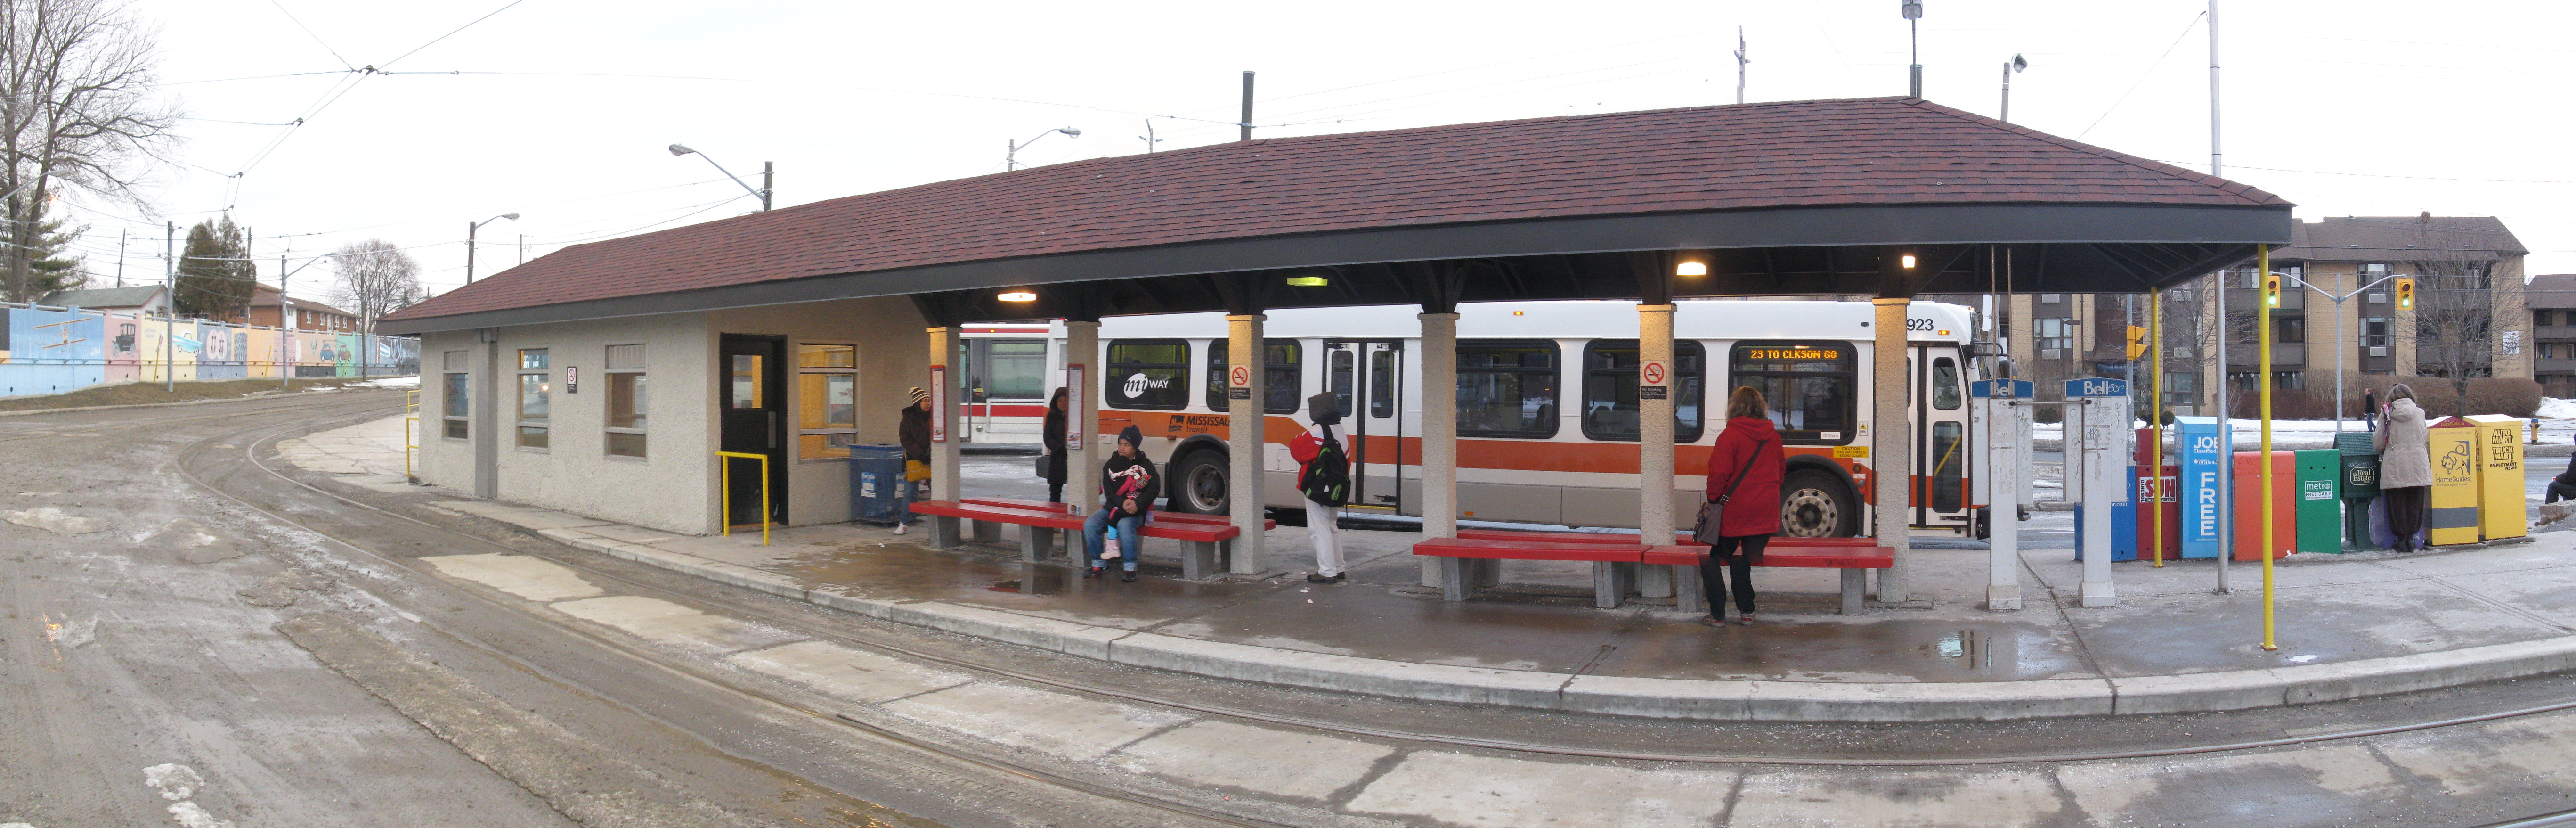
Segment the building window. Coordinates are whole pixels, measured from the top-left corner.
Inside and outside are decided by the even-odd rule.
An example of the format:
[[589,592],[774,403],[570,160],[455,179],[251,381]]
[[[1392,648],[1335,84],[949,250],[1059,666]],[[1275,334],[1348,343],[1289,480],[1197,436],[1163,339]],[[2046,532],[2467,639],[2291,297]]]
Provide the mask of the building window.
[[2303,343],[2307,341],[2305,317],[2275,316],[2274,321],[2274,342],[2279,343]]
[[2227,372],[2228,388],[2230,394],[2252,393],[2258,390],[2258,372]]
[[2167,406],[2196,404],[2200,391],[2199,376],[2195,373],[2169,373],[2163,377],[2162,388]]
[[551,381],[548,349],[519,349],[519,388],[518,445],[527,448],[545,449],[549,447],[549,420]]
[[2553,311],[2545,310],[2536,310],[2534,313],[2534,323],[2535,327],[2545,327],[2554,325],[2553,319],[2557,316]]
[[[1301,351],[1297,339],[1271,339],[1264,342],[1263,353],[1265,384],[1264,412],[1272,414],[1294,414],[1298,409],[1301,397],[1302,369]],[[1221,412],[1229,410],[1227,387],[1229,344],[1226,340],[1213,340],[1209,344],[1206,404],[1210,410]]]
[[1558,349],[1553,341],[1481,341],[1460,341],[1458,351],[1457,425],[1460,436],[1548,438],[1557,432]]
[[2065,351],[2071,347],[2078,320],[2071,318],[2040,318],[2035,320],[2036,326],[2036,347],[2043,351],[2060,351],[2058,355],[2043,355],[2042,358],[2059,358],[2065,356]]
[[[1585,437],[1596,440],[1640,440],[1640,360],[1638,340],[1597,340],[1585,346],[1584,361],[1582,429]],[[1704,374],[1704,348],[1700,342],[1689,340],[1674,341],[1672,373],[1669,384],[1675,419],[1674,440],[1681,445],[1696,442],[1703,432]]]
[[855,345],[800,343],[798,349],[798,427],[800,460],[847,459],[850,455],[850,445],[856,441],[856,385],[858,364]]
[[1760,390],[1769,408],[1768,417],[1780,429],[1783,443],[1850,443],[1857,435],[1856,355],[1848,343],[1746,342],[1736,345],[1731,354],[1731,376],[1727,388],[1750,386]]
[[2393,324],[2393,319],[2389,317],[2366,317],[2361,320],[2360,344],[2365,347],[2387,347],[2391,345],[2390,334]]
[[2273,389],[2285,391],[2294,390],[2300,390],[2303,386],[2302,372],[2294,371],[2274,371],[2273,376]]
[[1189,343],[1181,340],[1115,340],[1107,349],[1107,365],[1103,375],[1105,404],[1124,409],[1179,410],[1186,408]]
[[605,450],[608,455],[642,458],[646,456],[648,409],[645,345],[640,344],[607,345],[604,371],[607,388],[605,435]]
[[469,435],[469,387],[467,367],[470,363],[470,352],[461,350],[443,352],[442,415],[444,437],[452,439],[467,439]]

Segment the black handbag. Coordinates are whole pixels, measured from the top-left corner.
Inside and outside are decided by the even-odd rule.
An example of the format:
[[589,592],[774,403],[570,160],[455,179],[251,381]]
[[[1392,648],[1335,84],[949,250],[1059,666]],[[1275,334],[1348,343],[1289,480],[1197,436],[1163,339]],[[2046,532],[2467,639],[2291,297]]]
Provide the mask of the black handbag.
[[1051,462],[1053,455],[1042,453],[1035,458],[1035,475],[1042,480],[1050,477],[1052,471]]
[[1767,440],[1759,440],[1753,448],[1752,455],[1727,488],[1718,498],[1705,502],[1701,508],[1694,526],[1693,535],[1698,542],[1715,548],[1721,538],[1723,511],[1734,490],[1749,473],[1751,466],[1759,460],[1759,450],[1767,444]]

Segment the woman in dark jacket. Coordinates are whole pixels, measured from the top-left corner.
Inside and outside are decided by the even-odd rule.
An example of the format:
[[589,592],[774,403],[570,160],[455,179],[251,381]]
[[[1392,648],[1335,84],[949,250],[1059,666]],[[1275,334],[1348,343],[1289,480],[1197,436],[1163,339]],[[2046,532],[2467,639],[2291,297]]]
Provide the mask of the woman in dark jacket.
[[1098,577],[1106,570],[1103,557],[1106,528],[1114,521],[1121,541],[1122,581],[1131,583],[1136,579],[1138,539],[1146,513],[1159,492],[1160,480],[1155,466],[1140,452],[1141,432],[1132,424],[1120,432],[1115,453],[1104,463],[1100,485],[1100,508],[1090,515],[1083,530],[1088,568],[1085,577]]
[[1766,404],[1759,390],[1746,385],[1732,391],[1727,408],[1728,420],[1711,449],[1707,470],[1707,500],[1728,503],[1722,514],[1720,537],[1700,567],[1710,615],[1703,623],[1722,627],[1727,589],[1722,570],[1732,570],[1734,602],[1740,614],[1739,624],[1752,624],[1755,618],[1755,594],[1749,578],[1753,558],[1761,554],[1770,536],[1778,531],[1780,492],[1786,460],[1776,428],[1766,417]]
[[1062,490],[1067,478],[1067,420],[1068,388],[1058,387],[1051,396],[1044,419],[1041,438],[1047,460],[1041,477],[1048,485],[1048,502],[1063,503]]
[[[901,410],[897,435],[905,456],[905,485],[901,490],[906,503],[927,497],[931,454],[931,400],[929,392],[918,386],[910,388],[911,402]],[[896,524],[895,534],[908,533],[909,513],[905,512],[904,521]]]

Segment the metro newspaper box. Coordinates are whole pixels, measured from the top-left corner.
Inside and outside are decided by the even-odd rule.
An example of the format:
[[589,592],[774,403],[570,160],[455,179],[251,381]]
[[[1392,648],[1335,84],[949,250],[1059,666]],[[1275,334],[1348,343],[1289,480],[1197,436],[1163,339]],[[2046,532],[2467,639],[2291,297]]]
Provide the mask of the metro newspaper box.
[[2273,502],[2272,552],[2275,560],[2290,554],[2296,543],[2295,457],[2292,452],[2276,450],[2273,455],[2272,489],[2266,494],[2260,472],[2262,455],[2259,451],[2238,452],[2234,458],[2234,507],[2232,525],[2236,541],[2231,546],[2236,561],[2259,561],[2262,547],[2261,522],[2262,496],[2269,496]]
[[2477,435],[2477,489],[2479,496],[2479,526],[2481,538],[2490,540],[2525,536],[2528,532],[2525,518],[2526,500],[2521,436],[2525,420],[2497,415],[2473,415],[2463,418],[2474,425]]
[[2374,540],[2371,517],[2374,503],[2379,495],[2379,465],[2378,454],[2371,433],[2364,431],[2338,434],[2334,440],[2341,459],[2340,490],[2344,501],[2344,536],[2347,549],[2358,550],[2383,548]]
[[2479,429],[2466,419],[2454,416],[2429,425],[2429,452],[2433,474],[2428,513],[2425,521],[2431,545],[2451,545],[2473,543],[2479,541],[2477,473]]
[[2298,539],[2294,549],[2299,552],[2342,553],[2340,493],[2338,482],[2341,453],[2333,448],[2295,451]]
[[2225,424],[2213,417],[2175,417],[2177,436],[2174,452],[2178,459],[2180,500],[2178,505],[2181,557],[2189,559],[2216,559],[2221,553],[2221,542],[2218,529],[2220,520],[2220,475],[2231,433]]

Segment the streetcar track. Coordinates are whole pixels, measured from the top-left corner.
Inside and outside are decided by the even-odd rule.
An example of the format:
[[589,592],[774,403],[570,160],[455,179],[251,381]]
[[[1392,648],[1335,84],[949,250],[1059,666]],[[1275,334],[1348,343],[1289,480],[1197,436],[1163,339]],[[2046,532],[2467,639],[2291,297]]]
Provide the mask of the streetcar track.
[[[669,597],[689,606],[752,618],[830,642],[1057,689],[1222,717],[1338,734],[1451,747],[1467,747],[1528,754],[1648,762],[1806,766],[1948,767],[2058,763],[2165,757],[2232,752],[2350,740],[2483,723],[2576,709],[2576,698],[2516,709],[2429,721],[2245,741],[2131,750],[1948,758],[1868,758],[1625,751],[1440,734],[1363,725],[1325,723],[1221,705],[1158,697],[1093,683],[1036,674],[954,658],[872,639],[864,639],[747,605],[680,592],[588,565],[581,553],[533,552],[345,497],[292,478],[259,461],[254,452],[258,445],[282,435],[271,435],[242,445],[244,459],[256,468],[288,484],[331,499],[510,553],[538,558],[641,591]],[[1076,780],[1060,780],[1042,771],[959,754],[894,733],[884,732],[844,714],[823,714],[681,668],[675,668],[720,686],[852,726],[933,752],[1096,793],[1095,786]],[[434,577],[425,567],[388,557],[285,518],[200,481],[182,468],[191,481],[254,509],[381,560]],[[576,633],[634,654],[626,645],[575,629]],[[277,426],[281,434],[297,424]],[[1123,791],[1106,794],[1129,799]]]

